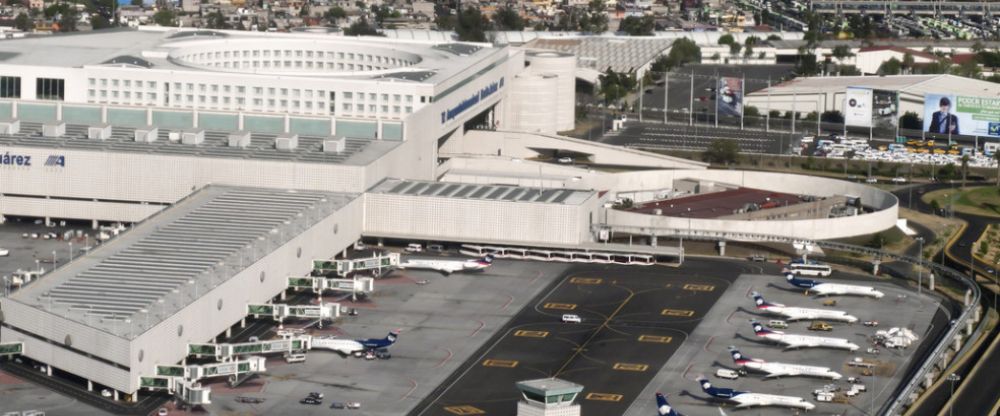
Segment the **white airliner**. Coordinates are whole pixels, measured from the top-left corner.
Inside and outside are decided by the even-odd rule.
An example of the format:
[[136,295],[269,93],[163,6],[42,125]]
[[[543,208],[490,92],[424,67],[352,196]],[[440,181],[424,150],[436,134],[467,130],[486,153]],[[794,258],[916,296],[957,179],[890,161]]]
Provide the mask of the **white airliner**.
[[396,266],[400,269],[424,269],[437,271],[446,274],[457,272],[470,271],[480,271],[486,269],[493,263],[494,257],[492,254],[488,254],[483,257],[478,259],[454,260],[410,259]]
[[754,331],[757,336],[777,343],[783,345],[788,349],[807,348],[815,348],[813,347],[825,348],[846,349],[851,351],[855,351],[860,348],[857,344],[852,343],[845,339],[824,337],[807,335],[787,334],[780,331],[776,331],[765,328],[758,322],[751,322]]
[[344,355],[353,355],[360,356],[366,352],[389,347],[395,343],[399,334],[399,329],[391,332],[384,338],[356,339],[358,340],[334,338],[313,338],[311,342],[311,348],[332,350],[340,353]]
[[843,376],[826,367],[770,362],[745,356],[733,347],[730,351],[733,360],[737,365],[746,369],[766,373],[765,378],[773,378],[791,376],[804,376],[826,378],[834,380],[839,380]]
[[722,399],[728,402],[735,403],[737,409],[755,407],[773,406],[782,407],[800,408],[808,411],[816,408],[815,404],[809,402],[799,397],[756,393],[739,391],[727,388],[723,388],[713,387],[707,379],[701,377],[697,379],[701,386],[702,390],[713,397],[718,399]]
[[832,283],[826,283],[810,279],[805,279],[799,278],[792,274],[787,274],[786,279],[789,283],[795,286],[806,289],[806,293],[813,292],[819,295],[853,295],[870,296],[878,299],[883,297],[884,293],[869,286],[863,286]]
[[783,317],[788,320],[814,320],[819,319],[852,323],[857,322],[858,318],[843,311],[824,309],[820,309],[796,307],[791,307],[778,303],[767,302],[758,292],[753,292],[752,295],[757,309],[765,312]]

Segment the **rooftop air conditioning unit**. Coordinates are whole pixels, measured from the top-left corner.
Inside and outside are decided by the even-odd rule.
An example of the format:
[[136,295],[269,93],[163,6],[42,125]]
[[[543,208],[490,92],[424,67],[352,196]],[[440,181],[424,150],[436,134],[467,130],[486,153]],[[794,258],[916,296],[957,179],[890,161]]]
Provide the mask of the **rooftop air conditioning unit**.
[[247,148],[251,143],[251,133],[248,131],[238,131],[229,134],[228,139],[228,146],[232,147]]
[[151,143],[155,141],[158,137],[158,129],[156,126],[149,125],[142,127],[136,128],[134,132],[134,140],[137,142],[142,142]]
[[281,150],[295,150],[298,145],[298,134],[285,133],[277,136],[275,140],[275,145],[276,149]]
[[44,123],[42,127],[42,133],[44,137],[61,137],[65,135],[66,131],[66,123],[61,121],[56,121],[54,122]]
[[106,140],[111,137],[112,133],[112,125],[104,123],[106,124],[100,124],[96,126],[88,126],[87,135],[88,139],[97,140]]

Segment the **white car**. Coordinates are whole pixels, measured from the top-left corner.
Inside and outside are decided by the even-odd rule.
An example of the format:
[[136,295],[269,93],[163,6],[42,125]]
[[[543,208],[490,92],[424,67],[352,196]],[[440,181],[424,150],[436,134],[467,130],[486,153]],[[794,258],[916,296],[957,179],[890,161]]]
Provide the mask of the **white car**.
[[582,323],[582,320],[580,316],[575,314],[563,314],[562,317],[562,322],[565,323]]
[[102,391],[101,389],[101,396],[107,398],[113,397],[112,396],[112,394],[111,390],[107,389],[103,389]]
[[902,177],[893,177],[891,181],[896,184],[904,184],[907,182],[906,178]]
[[405,251],[410,252],[421,252],[423,251],[423,247],[421,244],[415,243],[409,243],[405,249]]
[[0,257],[4,257],[9,255],[10,251],[8,249],[0,248]]
[[721,368],[716,371],[716,377],[733,380],[738,378],[739,374],[735,371],[728,369]]
[[573,163],[573,159],[569,157],[562,157],[557,159],[558,163],[567,164]]
[[866,183],[873,184],[877,183],[878,182],[877,178],[873,177],[869,177],[866,179]]

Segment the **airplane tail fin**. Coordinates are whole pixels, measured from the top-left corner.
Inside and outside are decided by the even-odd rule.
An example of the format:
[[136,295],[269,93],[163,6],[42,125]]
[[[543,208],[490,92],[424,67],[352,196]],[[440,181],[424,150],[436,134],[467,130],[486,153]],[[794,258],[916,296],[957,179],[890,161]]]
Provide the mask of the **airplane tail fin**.
[[401,331],[397,329],[397,330],[390,331],[388,335],[383,339],[383,343],[384,343],[383,347],[386,347],[392,345],[397,341],[400,332]]
[[786,280],[791,284],[798,287],[808,289],[815,286],[816,282],[812,280],[808,279],[802,279],[797,277],[791,273],[787,273],[786,276]]
[[667,401],[663,394],[658,392],[656,395],[657,408],[659,416],[678,416],[677,412],[673,410]]
[[716,388],[712,386],[708,379],[703,376],[699,376],[697,380],[701,387],[704,392],[709,394],[714,395],[716,391]]
[[744,356],[738,349],[734,348],[730,348],[730,354],[734,362],[739,365],[743,365],[744,363],[752,361],[752,358]]
[[492,254],[486,254],[486,255],[479,259],[478,261],[480,264],[487,265],[491,265],[496,257]]
[[763,336],[768,334],[777,333],[777,332],[771,330],[766,328],[758,322],[752,320],[751,325],[754,331],[756,336]]
[[753,292],[752,295],[757,309],[765,309],[769,306],[775,306],[775,305],[766,301],[762,295],[758,292]]

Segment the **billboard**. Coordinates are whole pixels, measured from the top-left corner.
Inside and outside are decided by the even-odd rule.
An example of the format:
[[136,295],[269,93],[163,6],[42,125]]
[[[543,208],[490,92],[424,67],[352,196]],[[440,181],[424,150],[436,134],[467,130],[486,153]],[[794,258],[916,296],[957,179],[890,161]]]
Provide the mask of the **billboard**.
[[872,92],[872,121],[873,127],[894,130],[898,124],[899,114],[898,110],[899,106],[898,92],[896,91],[874,89]]
[[925,95],[923,119],[924,123],[923,127],[925,132],[939,134],[988,136],[1000,138],[1000,98],[962,96],[947,94],[933,94],[929,93]]
[[716,99],[717,111],[720,117],[725,116],[742,117],[743,111],[743,81],[741,78],[729,77],[721,77],[718,82],[717,95]]
[[844,121],[846,126],[867,127],[872,127],[872,122],[873,114],[872,110],[873,96],[873,90],[868,88],[848,87],[844,99]]

